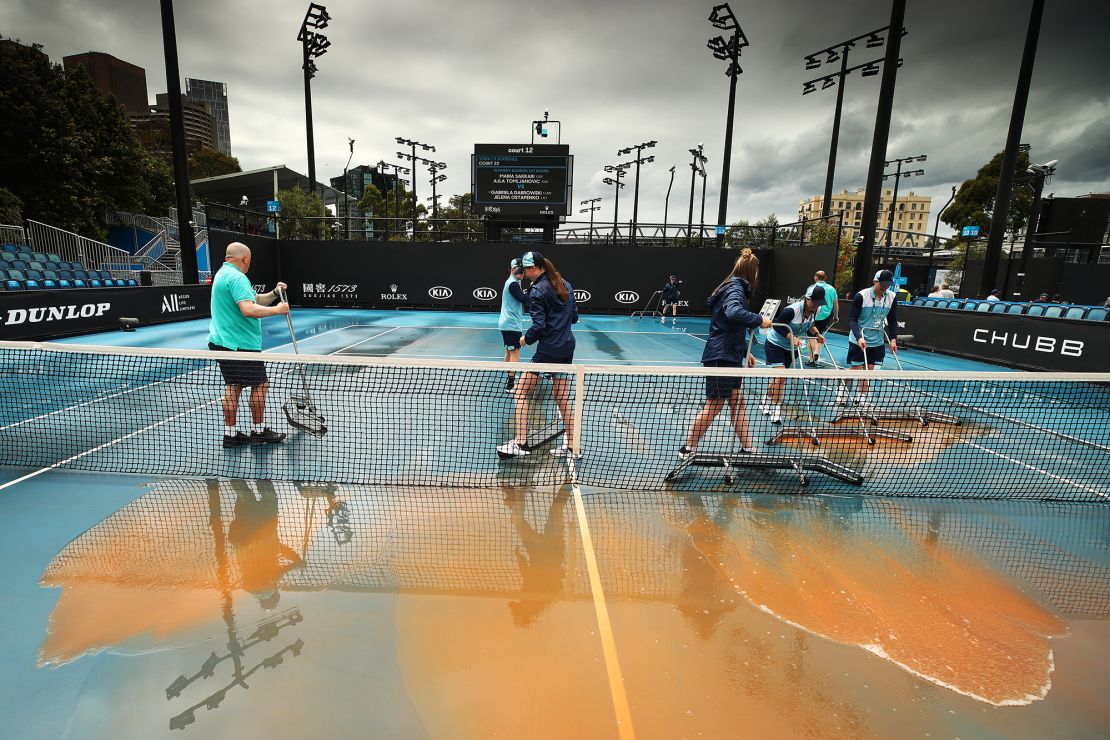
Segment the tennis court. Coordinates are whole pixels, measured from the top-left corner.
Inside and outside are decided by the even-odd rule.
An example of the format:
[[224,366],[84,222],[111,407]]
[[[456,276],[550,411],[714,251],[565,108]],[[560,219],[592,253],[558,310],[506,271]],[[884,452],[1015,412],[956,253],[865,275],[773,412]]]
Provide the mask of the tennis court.
[[[206,346],[206,320],[66,340],[50,348],[6,348],[0,440],[12,465],[0,468],[0,556],[6,564],[0,718],[16,737],[306,736],[417,737],[677,737],[1102,736],[1108,715],[1110,638],[1108,390],[1097,382],[1030,378],[971,361],[903,349],[905,369],[872,384],[888,415],[837,407],[835,370],[802,371],[788,380],[787,420],[773,426],[757,405],[768,371],[752,373],[746,417],[762,449],[749,460],[732,454],[728,425],[720,418],[702,445],[735,465],[698,464],[678,472],[675,452],[702,399],[705,319],[680,319],[677,329],[650,319],[587,316],[578,324],[575,381],[582,459],[552,457],[544,445],[522,460],[501,461],[493,450],[509,431],[514,399],[503,391],[500,338],[485,313],[295,310],[300,352],[322,356],[302,365],[292,358],[283,322],[263,321],[272,385],[267,421],[284,427],[280,404],[305,378],[329,426],[324,438],[296,433],[280,448],[219,450],[219,377],[210,361],[187,353]],[[553,421],[550,394],[542,385],[533,408],[535,427]],[[858,484],[823,473],[817,459],[860,475]],[[838,363],[847,345],[839,336],[831,342]]]

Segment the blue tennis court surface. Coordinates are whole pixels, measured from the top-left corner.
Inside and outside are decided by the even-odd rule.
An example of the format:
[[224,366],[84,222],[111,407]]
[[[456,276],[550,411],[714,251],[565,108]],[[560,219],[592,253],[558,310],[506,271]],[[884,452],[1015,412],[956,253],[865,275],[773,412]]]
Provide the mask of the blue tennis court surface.
[[[859,495],[761,493],[779,472],[756,473],[740,485],[689,492],[660,484],[687,421],[653,401],[651,386],[629,383],[617,419],[605,394],[586,408],[586,439],[616,438],[620,452],[584,457],[581,470],[599,480],[641,469],[643,486],[562,485],[547,454],[523,467],[531,484],[503,474],[495,457],[467,462],[471,486],[366,485],[278,480],[298,456],[323,455],[339,470],[357,460],[385,468],[437,469],[453,439],[436,428],[434,399],[417,407],[400,391],[373,429],[343,430],[341,409],[325,439],[297,437],[267,458],[245,449],[236,478],[0,467],[0,557],[5,608],[0,614],[0,721],[10,737],[645,737],[1102,737],[1110,709],[1110,505],[1065,502],[936,500]],[[501,360],[500,337],[492,314],[314,309],[293,311],[301,353],[436,360]],[[1022,391],[971,442],[1028,476],[1045,472],[1102,492],[1108,453],[1083,443],[1067,461],[1011,442],[1019,429],[1034,422],[1054,439],[1082,436],[1105,411],[1101,395],[1083,403]],[[697,367],[707,329],[705,319],[656,320],[584,315],[576,328],[576,363]],[[64,343],[183,349],[206,348],[206,320],[68,339]],[[945,429],[935,424],[919,434],[918,472],[957,487],[981,485],[981,471],[954,466]],[[905,369],[965,372],[1000,367],[903,349]],[[169,454],[142,434],[84,458]],[[215,406],[197,412],[194,458],[220,435]],[[159,424],[164,411],[140,391],[121,408]],[[291,352],[284,322],[263,321],[267,351]],[[96,418],[107,440],[119,437],[110,404],[78,409]],[[483,449],[501,440],[506,429],[478,427],[473,434]],[[946,402],[971,414],[976,389],[970,385]],[[61,409],[74,378],[43,385]],[[421,440],[417,448],[389,449],[388,438]],[[508,419],[512,399],[501,393],[494,414]],[[73,440],[60,439],[51,452],[74,454]],[[847,345],[838,336],[831,341],[839,363]],[[283,425],[275,398],[267,417]],[[760,438],[770,430],[753,409]]]

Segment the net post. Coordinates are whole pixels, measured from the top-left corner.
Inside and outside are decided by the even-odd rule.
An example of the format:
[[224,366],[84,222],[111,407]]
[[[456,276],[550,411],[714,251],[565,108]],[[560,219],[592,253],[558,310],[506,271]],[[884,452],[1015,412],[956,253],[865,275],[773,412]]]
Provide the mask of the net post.
[[581,454],[582,448],[584,405],[584,387],[585,367],[581,365],[576,365],[575,387],[574,418],[575,431],[573,449],[573,455],[576,457]]

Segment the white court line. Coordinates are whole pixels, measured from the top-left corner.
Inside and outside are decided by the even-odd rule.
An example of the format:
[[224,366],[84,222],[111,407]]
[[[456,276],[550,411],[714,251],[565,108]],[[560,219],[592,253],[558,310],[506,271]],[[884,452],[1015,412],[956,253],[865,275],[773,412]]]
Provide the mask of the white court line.
[[406,328],[404,327],[396,326],[379,333],[366,338],[347,346],[334,351],[330,354],[341,354],[350,349],[364,343],[400,328]]
[[612,628],[603,591],[595,552],[587,521],[580,487],[575,483],[572,487],[582,545],[585,555],[593,602],[597,619],[609,684],[620,738],[630,740],[635,737],[631,714],[620,666]]
[[[421,354],[397,352],[385,354],[367,353],[355,353],[358,357],[386,357],[441,360],[464,359],[472,359],[494,361],[501,361],[497,357],[489,355],[457,355]],[[610,357],[603,358],[575,358],[584,363],[598,363],[650,365],[657,364],[666,366],[679,365],[701,365],[700,361],[641,360],[620,361]],[[529,364],[527,360],[520,360],[524,364]]]
[[[611,331],[600,329],[582,329],[574,328],[572,333],[595,333],[618,334],[639,334],[661,336],[675,336],[686,332],[660,331],[633,331],[621,330]],[[450,325],[399,325],[392,328],[419,329],[453,329],[478,331],[499,332],[496,326],[483,327]],[[350,324],[347,328],[361,327],[378,328],[384,325],[372,324]]]
[[[45,413],[0,427],[0,432],[32,422],[47,418],[57,414],[64,413],[90,405],[133,393],[165,383],[203,372],[209,368],[205,368],[184,373],[162,380],[146,384],[105,396],[101,396],[83,402]],[[300,341],[302,342],[349,327],[339,327],[324,332],[306,337]],[[271,352],[283,347],[292,346],[290,342],[262,351]]]
[[[1110,493],[1095,489],[1073,480],[1060,476],[1004,454],[987,448],[970,441],[961,439],[961,441],[970,446],[980,450],[997,456],[1012,463],[1026,468],[1030,470],[1044,475],[1055,480],[1066,483],[1075,487],[1105,498],[1110,498]],[[955,435],[949,435],[951,438]]]

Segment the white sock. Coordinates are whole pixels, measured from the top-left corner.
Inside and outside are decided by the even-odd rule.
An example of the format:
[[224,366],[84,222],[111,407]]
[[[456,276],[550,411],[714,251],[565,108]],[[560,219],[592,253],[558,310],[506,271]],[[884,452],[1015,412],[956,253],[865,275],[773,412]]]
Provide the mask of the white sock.
[[265,426],[261,423],[256,423],[252,425],[252,430],[256,433],[262,434]]
[[234,425],[225,425],[225,436],[233,436],[237,433]]

